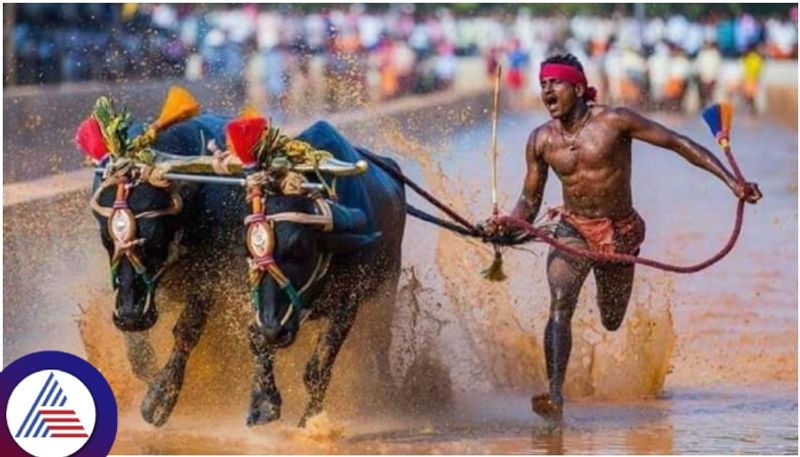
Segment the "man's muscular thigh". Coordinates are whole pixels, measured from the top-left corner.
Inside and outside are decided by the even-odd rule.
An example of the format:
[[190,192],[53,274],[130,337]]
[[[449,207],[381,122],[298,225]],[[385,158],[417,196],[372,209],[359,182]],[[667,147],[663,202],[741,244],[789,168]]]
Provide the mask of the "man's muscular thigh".
[[[556,249],[551,249],[548,256],[547,269],[548,282],[550,287],[551,297],[551,314],[555,313],[568,320],[570,319],[574,310],[580,290],[591,267],[591,263],[586,258],[574,257]],[[560,242],[577,249],[587,249],[586,241],[578,237],[558,237]]]
[[611,331],[617,330],[623,321],[632,291],[635,266],[626,264],[595,264],[594,270],[597,292],[597,302],[603,324],[605,328]]

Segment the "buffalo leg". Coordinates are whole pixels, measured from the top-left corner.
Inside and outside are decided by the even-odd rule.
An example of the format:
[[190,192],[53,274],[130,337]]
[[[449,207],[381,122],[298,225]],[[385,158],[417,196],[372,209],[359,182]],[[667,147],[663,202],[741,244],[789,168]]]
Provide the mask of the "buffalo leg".
[[182,312],[173,330],[175,341],[173,349],[168,361],[151,382],[148,391],[143,400],[141,407],[142,415],[147,422],[157,426],[164,425],[169,417],[176,403],[182,387],[186,365],[189,355],[197,344],[206,324],[210,306],[207,301],[196,296],[191,296],[186,307]]
[[299,426],[304,427],[308,419],[321,412],[325,395],[330,382],[333,365],[338,354],[354,322],[358,305],[352,302],[343,304],[340,308],[336,310],[337,314],[330,318],[327,330],[320,338],[313,354],[306,367],[304,378],[305,385],[310,397],[308,405],[300,421]]
[[139,379],[149,383],[154,376],[157,370],[156,365],[156,358],[154,350],[150,342],[146,332],[123,332],[127,356],[131,366],[134,375]]
[[251,349],[255,360],[255,371],[252,386],[250,407],[247,420],[247,425],[252,426],[271,422],[280,418],[282,400],[276,384],[273,370],[276,347],[268,344],[256,324],[250,326]]

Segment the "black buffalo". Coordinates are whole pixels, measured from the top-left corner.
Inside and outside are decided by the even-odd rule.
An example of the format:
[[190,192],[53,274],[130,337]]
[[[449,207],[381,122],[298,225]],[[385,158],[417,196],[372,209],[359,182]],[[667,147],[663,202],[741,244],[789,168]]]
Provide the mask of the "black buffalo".
[[[149,389],[141,405],[142,416],[150,423],[161,426],[166,422],[178,398],[188,357],[200,338],[211,306],[209,288],[215,284],[215,264],[221,255],[239,246],[238,236],[243,215],[240,203],[243,191],[230,186],[173,182],[167,187],[154,186],[136,176],[135,168],[123,169],[114,177],[98,177],[94,180],[93,202],[102,242],[112,261],[112,284],[116,294],[113,321],[117,328],[125,332],[128,356],[135,375],[149,383]],[[206,114],[177,124],[159,134],[153,145],[154,149],[176,155],[195,156],[205,155],[207,142],[213,139],[218,144],[224,144],[224,128],[227,118]],[[175,341],[170,357],[163,368],[156,370],[154,352],[144,333],[158,320],[156,291],[185,300],[186,304],[173,330]],[[110,210],[114,206],[120,178],[131,184],[126,203],[133,215],[146,216],[135,219],[135,229],[126,254],[115,256],[120,246],[109,229]],[[166,274],[160,275],[174,261]]]
[[[353,324],[359,307],[366,299],[380,296],[391,303],[397,288],[401,264],[401,247],[405,224],[405,192],[403,187],[378,167],[369,167],[365,174],[337,179],[337,201],[330,203],[334,221],[332,231],[324,232],[320,226],[287,221],[274,222],[274,261],[297,293],[293,304],[292,294],[269,274],[263,274],[251,292],[254,300],[255,318],[250,328],[251,348],[255,354],[256,363],[247,425],[266,423],[279,418],[282,400],[275,382],[273,366],[276,349],[292,344],[303,318],[327,318],[328,326],[318,340],[317,346],[305,369],[303,381],[311,398],[299,425],[321,411],[335,359]],[[327,122],[318,122],[298,137],[316,148],[329,151],[339,160],[353,163],[366,157]],[[265,212],[267,216],[291,212],[317,214],[319,210],[313,200],[305,196],[272,195],[265,198]],[[327,254],[331,256],[327,274],[316,279],[314,272]],[[392,160],[384,159],[393,166],[398,167]],[[388,372],[388,362],[381,368]],[[385,322],[387,333],[391,322]]]

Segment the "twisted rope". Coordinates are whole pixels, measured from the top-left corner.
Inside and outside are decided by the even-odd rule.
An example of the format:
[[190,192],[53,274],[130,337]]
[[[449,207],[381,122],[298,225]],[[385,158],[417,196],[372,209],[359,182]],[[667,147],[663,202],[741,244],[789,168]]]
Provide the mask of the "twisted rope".
[[[578,249],[558,241],[545,229],[535,226],[531,223],[511,216],[503,216],[498,220],[516,229],[523,234],[512,237],[495,235],[490,235],[483,229],[473,224],[426,191],[401,172],[387,163],[382,158],[360,148],[358,151],[392,177],[408,186],[422,197],[456,221],[458,225],[442,219],[409,205],[406,210],[409,215],[456,233],[500,245],[513,246],[533,241],[542,241],[561,251],[573,256],[586,258],[597,262],[608,263],[639,264],[674,273],[694,273],[705,269],[721,260],[732,250],[741,232],[745,202],[743,198],[738,201],[734,226],[727,243],[713,256],[701,262],[687,266],[681,266],[646,258],[625,254],[604,254],[585,249]],[[731,151],[729,144],[723,142],[722,146],[726,157],[730,163],[738,185],[744,185],[745,180]]]

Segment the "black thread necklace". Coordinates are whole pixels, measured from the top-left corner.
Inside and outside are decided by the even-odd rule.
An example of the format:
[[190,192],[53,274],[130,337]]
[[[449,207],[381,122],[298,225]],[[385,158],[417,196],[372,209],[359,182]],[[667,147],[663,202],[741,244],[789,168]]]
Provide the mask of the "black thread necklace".
[[577,148],[576,140],[587,123],[591,115],[591,108],[587,108],[587,113],[584,118],[580,126],[570,140],[567,140],[566,136],[564,135],[563,126],[559,131],[565,143],[569,143],[569,149],[572,151],[576,150]]

